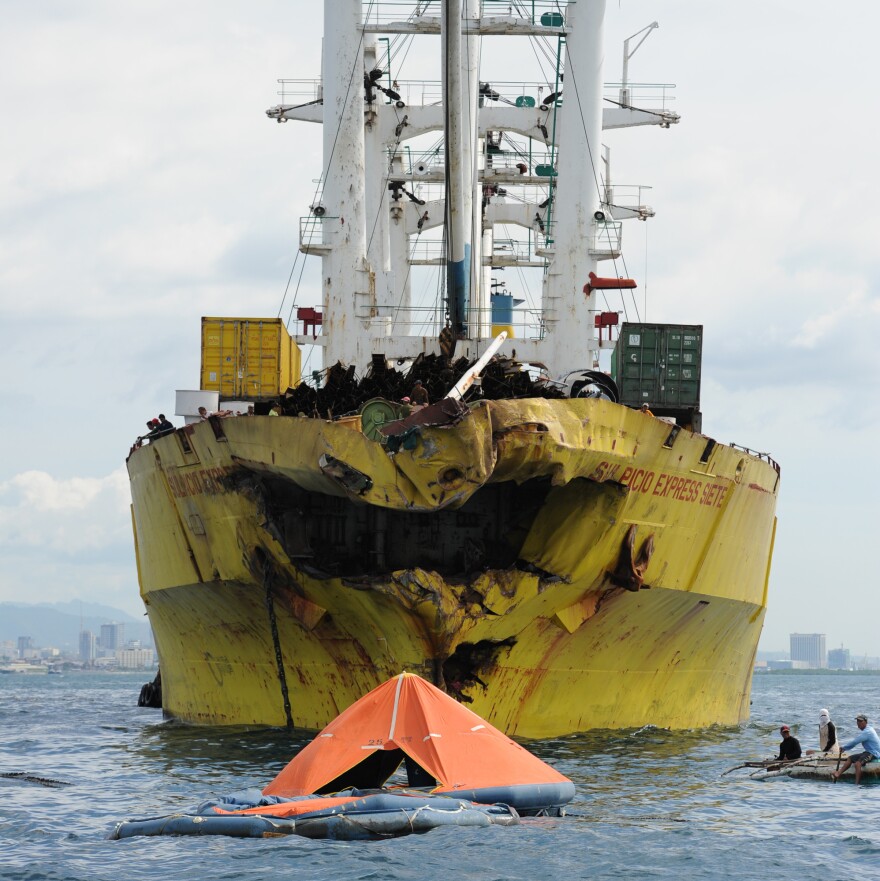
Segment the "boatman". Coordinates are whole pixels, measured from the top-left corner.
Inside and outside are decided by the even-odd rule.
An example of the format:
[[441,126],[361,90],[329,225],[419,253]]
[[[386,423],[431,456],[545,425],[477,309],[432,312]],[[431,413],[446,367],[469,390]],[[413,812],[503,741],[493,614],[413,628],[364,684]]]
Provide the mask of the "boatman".
[[868,720],[866,714],[858,714],[855,719],[860,732],[853,739],[841,745],[842,750],[848,750],[859,744],[863,744],[864,751],[847,757],[845,762],[840,770],[832,773],[832,778],[835,783],[840,777],[851,765],[855,767],[855,783],[859,785],[863,766],[876,759],[880,758],[880,740],[874,728],[868,725]]
[[782,740],[780,744],[779,760],[790,761],[796,760],[801,758],[802,752],[801,746],[797,738],[791,736],[789,725],[783,725],[780,729]]

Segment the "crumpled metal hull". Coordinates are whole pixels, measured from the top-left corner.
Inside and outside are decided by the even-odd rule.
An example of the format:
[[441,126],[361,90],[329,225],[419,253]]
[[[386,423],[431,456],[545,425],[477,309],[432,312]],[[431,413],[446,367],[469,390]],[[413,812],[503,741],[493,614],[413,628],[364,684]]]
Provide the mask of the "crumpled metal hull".
[[292,418],[243,417],[192,426],[134,452],[129,461],[139,578],[160,655],[165,713],[185,720],[215,724],[267,724],[319,729],[365,692],[404,669],[434,681],[506,733],[540,738],[594,728],[653,725],[676,728],[735,722],[747,717],[752,664],[764,616],[779,475],[773,464],[652,418],[604,400],[485,402],[445,424],[421,425],[394,454],[344,423]]

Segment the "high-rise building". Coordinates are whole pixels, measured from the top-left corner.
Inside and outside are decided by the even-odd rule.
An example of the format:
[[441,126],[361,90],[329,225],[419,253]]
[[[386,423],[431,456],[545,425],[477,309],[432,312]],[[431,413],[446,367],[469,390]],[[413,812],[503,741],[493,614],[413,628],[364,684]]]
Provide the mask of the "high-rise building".
[[805,661],[811,669],[821,669],[827,667],[826,658],[826,634],[801,634],[795,633],[790,635],[790,656],[792,661]]
[[832,649],[828,651],[828,666],[830,669],[849,670],[852,666],[849,650],[842,647],[838,649]]
[[108,655],[112,655],[117,649],[121,649],[124,644],[124,624],[114,623],[110,624],[102,624],[100,631],[100,645],[102,652]]
[[29,636],[19,636],[17,642],[19,658],[26,658],[28,650],[33,648],[33,639]]
[[93,662],[96,657],[96,645],[97,641],[95,635],[90,631],[84,630],[80,632],[79,647],[79,655],[81,660],[87,663]]

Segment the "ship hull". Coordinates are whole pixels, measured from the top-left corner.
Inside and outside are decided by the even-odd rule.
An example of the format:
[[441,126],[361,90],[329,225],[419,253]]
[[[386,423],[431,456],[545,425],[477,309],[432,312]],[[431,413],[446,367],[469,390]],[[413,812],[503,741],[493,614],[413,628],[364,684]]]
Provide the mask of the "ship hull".
[[140,587],[154,632],[162,676],[165,713],[195,723],[291,725],[317,730],[377,684],[405,669],[426,676],[510,735],[544,737],[597,728],[655,725],[674,728],[737,723],[748,716],[751,670],[764,616],[774,529],[778,471],[771,463],[606,401],[483,402],[453,424],[422,426],[411,449],[393,454],[349,426],[309,419],[245,417],[192,426],[133,453],[129,460]]

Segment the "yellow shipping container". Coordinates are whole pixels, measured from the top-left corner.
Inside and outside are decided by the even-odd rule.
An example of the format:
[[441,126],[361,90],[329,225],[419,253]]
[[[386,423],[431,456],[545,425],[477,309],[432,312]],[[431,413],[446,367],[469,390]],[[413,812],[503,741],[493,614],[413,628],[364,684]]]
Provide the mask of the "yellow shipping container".
[[207,391],[219,391],[221,398],[249,400],[276,396],[299,383],[301,370],[301,351],[289,334],[281,318],[232,318],[202,317],[201,389]]

